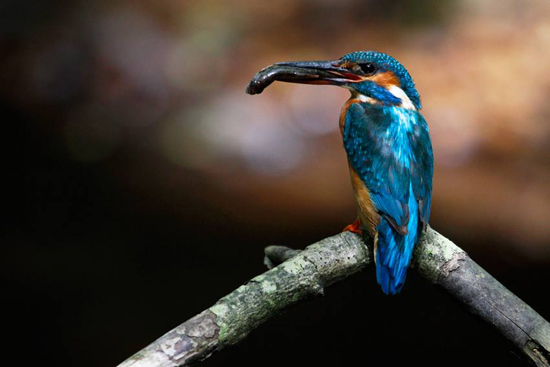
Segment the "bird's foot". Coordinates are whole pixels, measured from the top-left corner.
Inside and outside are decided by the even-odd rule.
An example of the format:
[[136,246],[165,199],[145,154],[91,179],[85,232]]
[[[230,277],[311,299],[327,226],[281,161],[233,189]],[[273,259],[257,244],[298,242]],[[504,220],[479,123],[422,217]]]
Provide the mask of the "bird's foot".
[[347,226],[343,229],[343,232],[348,231],[350,231],[359,235],[362,235],[363,233],[363,232],[360,228],[360,222],[358,218],[356,221],[351,224]]

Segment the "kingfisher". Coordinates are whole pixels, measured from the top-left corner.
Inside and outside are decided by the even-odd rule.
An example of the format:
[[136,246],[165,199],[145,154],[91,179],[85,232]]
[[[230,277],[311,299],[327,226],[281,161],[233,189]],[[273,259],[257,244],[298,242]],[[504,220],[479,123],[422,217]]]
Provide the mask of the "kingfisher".
[[365,229],[373,240],[377,280],[384,293],[392,295],[400,292],[404,284],[414,248],[429,221],[432,194],[433,154],[427,122],[420,112],[422,105],[412,77],[401,63],[387,54],[371,51],[351,52],[337,60],[276,63],[263,69],[254,76],[247,88],[247,94],[258,94],[275,81],[307,84],[334,85],[348,89],[352,93],[342,108],[339,124],[348,161],[350,176],[358,213],[356,222],[344,228],[361,235]]

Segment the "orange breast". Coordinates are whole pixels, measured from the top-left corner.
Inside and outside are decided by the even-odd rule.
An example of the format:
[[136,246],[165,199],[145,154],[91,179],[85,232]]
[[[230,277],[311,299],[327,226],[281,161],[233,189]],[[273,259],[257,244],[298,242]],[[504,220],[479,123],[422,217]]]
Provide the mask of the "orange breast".
[[362,226],[367,229],[372,238],[375,238],[376,228],[378,225],[380,220],[380,216],[376,210],[368,189],[359,177],[355,170],[350,165],[350,174],[352,186],[358,211],[358,218],[360,219]]

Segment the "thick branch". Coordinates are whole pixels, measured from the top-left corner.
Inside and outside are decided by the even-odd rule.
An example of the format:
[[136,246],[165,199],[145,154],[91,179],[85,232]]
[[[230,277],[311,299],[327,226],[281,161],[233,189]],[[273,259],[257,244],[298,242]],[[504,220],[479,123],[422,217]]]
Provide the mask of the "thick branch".
[[[281,311],[302,300],[323,293],[323,288],[357,272],[373,262],[371,253],[359,236],[348,231],[323,240],[300,251],[277,246],[266,247],[266,264],[270,267],[277,263],[281,264],[248,282],[220,300],[213,306],[169,332],[124,362],[118,367],[163,367],[184,366],[209,357],[213,352],[239,342],[258,326]],[[458,300],[466,305],[470,311],[492,325],[521,351],[524,357],[538,366],[550,367],[550,324],[531,308],[503,286],[468,257],[466,253],[440,234],[429,228],[415,249],[413,265],[423,277],[440,286]]]

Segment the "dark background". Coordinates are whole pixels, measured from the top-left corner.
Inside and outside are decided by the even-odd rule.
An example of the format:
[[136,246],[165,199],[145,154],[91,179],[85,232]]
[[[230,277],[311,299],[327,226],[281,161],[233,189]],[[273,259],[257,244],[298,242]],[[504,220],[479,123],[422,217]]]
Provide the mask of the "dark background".
[[[550,90],[550,7],[546,1],[312,1],[183,1],[153,0],[70,2],[26,0],[2,5],[0,24],[3,183],[2,266],[6,327],[3,334],[13,341],[9,353],[37,365],[113,366],[261,272],[264,246],[276,244],[300,248],[337,232],[354,220],[355,211],[337,119],[348,92],[335,88],[276,84],[256,98],[243,93],[248,80],[262,67],[280,61],[337,58],[350,51],[372,49],[389,53],[404,63],[414,77],[425,107],[423,112],[430,125],[436,159],[432,224],[543,316],[549,319],[550,237],[550,113],[547,95]],[[326,290],[326,296],[298,305],[259,328],[246,341],[203,362],[204,366],[297,366],[305,364],[363,365],[521,365],[497,334],[469,314],[447,296],[411,272],[401,296],[387,297],[378,289],[372,269]]]

